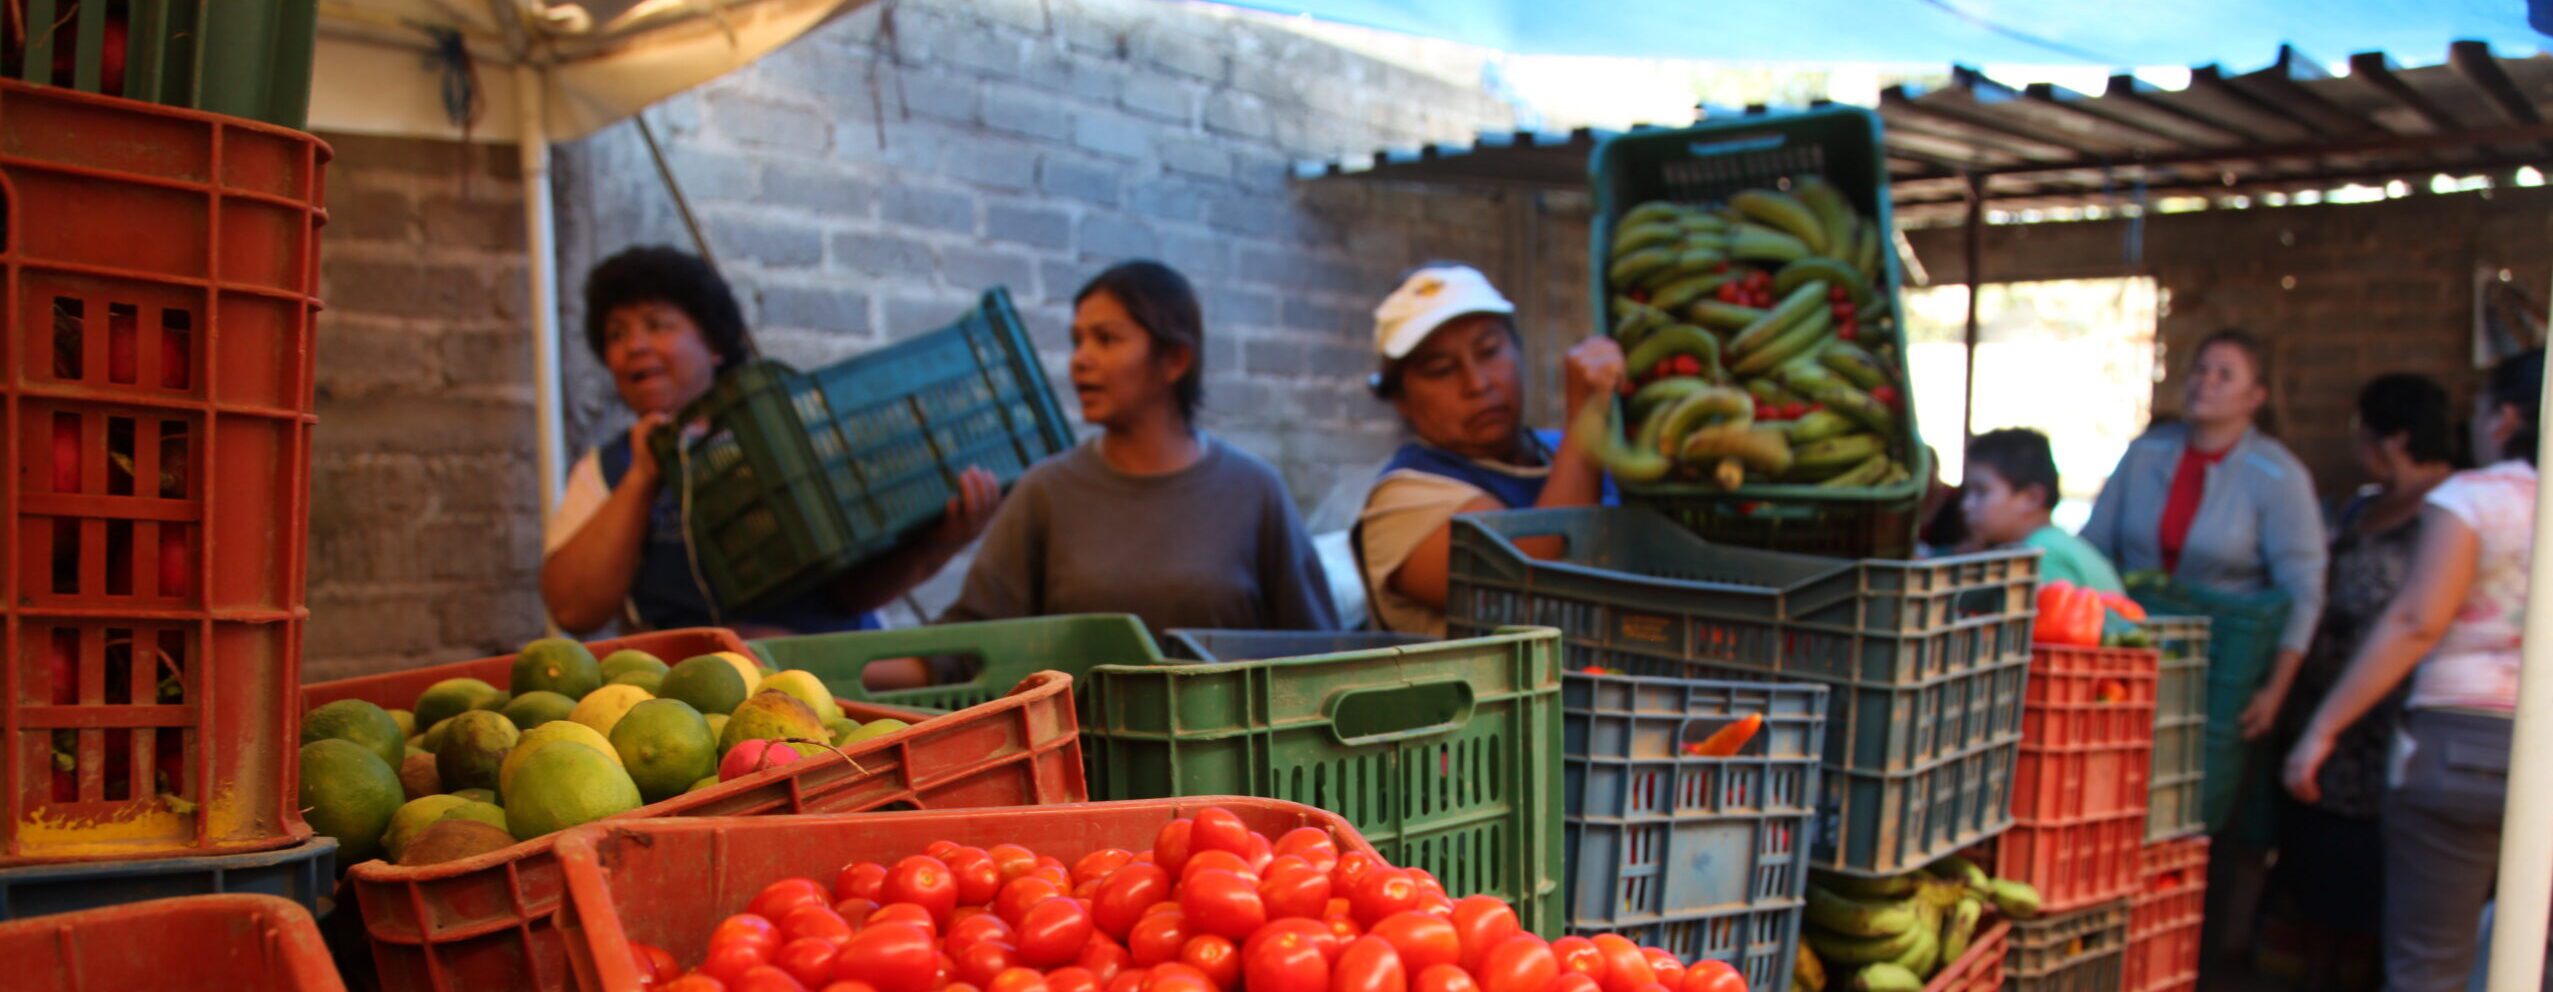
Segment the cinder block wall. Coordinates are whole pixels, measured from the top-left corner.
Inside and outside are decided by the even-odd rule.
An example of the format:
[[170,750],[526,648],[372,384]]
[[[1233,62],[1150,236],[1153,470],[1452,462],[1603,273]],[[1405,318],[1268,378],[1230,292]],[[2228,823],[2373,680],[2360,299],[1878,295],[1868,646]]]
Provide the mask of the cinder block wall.
[[[2178,412],[2182,399],[2181,379],[2197,341],[2221,327],[2241,327],[2263,337],[2272,349],[2273,402],[2281,438],[2309,466],[2322,496],[2346,493],[2365,481],[2349,452],[2356,393],[2373,376],[2398,371],[2431,375],[2451,389],[2460,421],[2481,374],[2472,369],[2473,281],[2477,268],[2508,269],[2515,285],[2542,301],[2553,273],[2553,190],[2509,188],[2488,193],[2424,194],[2378,203],[2225,210],[2153,216],[2145,223],[2142,258],[2128,258],[2129,224],[2115,221],[1989,227],[1984,238],[1982,277],[1995,282],[2150,275],[2168,298],[2157,329],[2169,378],[2156,386],[2153,408],[2158,416]],[[1910,232],[1910,241],[1937,286],[1965,280],[1961,229],[1950,227]]]

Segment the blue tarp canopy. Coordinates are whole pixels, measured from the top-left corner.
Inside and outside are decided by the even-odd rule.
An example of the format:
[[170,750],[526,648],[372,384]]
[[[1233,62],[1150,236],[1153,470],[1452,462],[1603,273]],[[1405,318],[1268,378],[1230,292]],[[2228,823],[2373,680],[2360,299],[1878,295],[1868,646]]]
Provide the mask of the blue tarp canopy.
[[2529,0],[2056,0],[1785,0],[1742,4],[1704,0],[1234,0],[1233,5],[1459,42],[1510,53],[1705,60],[1841,63],[2085,64],[2108,68],[2253,63],[2285,43],[2318,62],[2336,64],[2362,51],[2442,52],[2452,40],[2483,40],[2502,55],[2534,54],[2548,39],[2529,25]]

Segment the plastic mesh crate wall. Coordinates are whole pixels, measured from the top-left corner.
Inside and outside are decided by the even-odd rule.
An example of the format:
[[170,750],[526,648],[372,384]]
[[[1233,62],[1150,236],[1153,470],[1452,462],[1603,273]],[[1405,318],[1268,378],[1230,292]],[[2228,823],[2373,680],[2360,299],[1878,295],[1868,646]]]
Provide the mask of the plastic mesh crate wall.
[[2047,915],[2015,923],[2006,970],[2008,988],[2021,992],[2120,992],[2130,904],[2121,900],[2065,914]]
[[2148,842],[2187,836],[2204,830],[2201,806],[2206,768],[2205,739],[2209,619],[2202,617],[2156,617],[2150,617],[2144,625],[2155,641],[2160,656],[2147,835]]

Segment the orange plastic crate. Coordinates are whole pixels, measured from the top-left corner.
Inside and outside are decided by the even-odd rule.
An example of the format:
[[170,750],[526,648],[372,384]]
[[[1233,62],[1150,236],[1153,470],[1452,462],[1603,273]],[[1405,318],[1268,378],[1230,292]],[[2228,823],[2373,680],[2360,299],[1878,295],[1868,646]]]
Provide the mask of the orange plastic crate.
[[2041,892],[2043,913],[2059,914],[2124,897],[2138,888],[2145,813],[2141,808],[2126,814],[2055,824],[2017,824],[1992,843],[1996,876],[2030,883]]
[[10,659],[0,712],[0,865],[77,859],[224,855],[290,846],[310,837],[295,808],[298,668],[303,630],[313,336],[327,147],[311,135],[249,121],[48,87],[0,82],[0,279],[6,279],[6,349],[0,349],[0,436],[8,454],[0,482],[0,634]]
[[36,917],[0,925],[0,962],[7,962],[9,988],[18,992],[120,992],[132,989],[186,992],[344,992],[344,988],[310,913],[287,899],[261,895],[208,895],[148,901],[106,908]]
[[2017,821],[2046,823],[2145,811],[2148,801],[2159,654],[2151,649],[2084,648],[2034,644],[2023,709],[2023,739],[2014,772],[2012,813]]
[[[611,817],[614,822],[663,817],[725,817],[899,809],[947,809],[1080,802],[1088,797],[1069,675],[1039,671],[1002,698],[947,714],[930,715],[865,704],[844,704],[855,720],[892,715],[915,722],[909,730],[850,745],[842,755],[819,756]],[[347,872],[384,990],[563,989],[569,987],[566,951],[552,918],[564,895],[552,834],[473,858],[428,866],[400,867],[378,859],[354,865]],[[511,655],[383,677],[312,686],[307,693],[314,703],[336,698],[407,699],[437,679],[470,675],[498,684],[510,675]],[[669,657],[741,648],[730,632],[702,630],[670,632],[595,643],[598,653],[633,646]],[[677,648],[669,638],[688,638],[691,648]]]
[[761,888],[785,877],[812,877],[829,884],[842,867],[856,861],[893,862],[941,839],[983,848],[1010,841],[1071,863],[1085,853],[1104,848],[1147,849],[1164,823],[1211,806],[1222,806],[1271,839],[1297,827],[1312,826],[1328,831],[1341,851],[1375,852],[1346,820],[1325,810],[1285,801],[1244,797],[1187,797],[1049,806],[984,813],[933,812],[767,819],[712,819],[600,822],[566,831],[558,842],[558,856],[569,892],[558,922],[567,935],[579,989],[590,991],[639,989],[630,946],[633,941],[662,947],[686,965],[699,963],[716,922],[743,909]]
[[[2000,992],[2004,981],[2004,963],[2009,947],[2010,923],[1999,918],[1988,922],[1963,955],[1936,974],[1925,986],[1925,992]],[[1836,977],[1829,976],[1830,987],[1835,987]]]
[[2204,910],[2209,839],[2199,836],[2147,845],[2142,855],[2142,884],[2132,898],[2128,949],[2124,964],[2124,992],[2160,992],[2196,989]]

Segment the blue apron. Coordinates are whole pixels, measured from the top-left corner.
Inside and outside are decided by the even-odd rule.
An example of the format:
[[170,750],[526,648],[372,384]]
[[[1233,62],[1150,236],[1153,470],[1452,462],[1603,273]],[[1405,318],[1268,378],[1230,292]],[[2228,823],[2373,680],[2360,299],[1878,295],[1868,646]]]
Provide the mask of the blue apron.
[[[1412,470],[1457,480],[1481,489],[1509,509],[1530,508],[1538,499],[1548,476],[1522,476],[1498,471],[1473,460],[1415,440],[1404,445],[1385,463],[1379,475],[1385,476],[1399,470]],[[1533,448],[1525,453],[1533,461],[1549,465],[1562,435],[1556,430],[1536,430],[1527,434]],[[1600,503],[1607,506],[1619,505],[1619,498],[1609,474],[1603,478]]]

